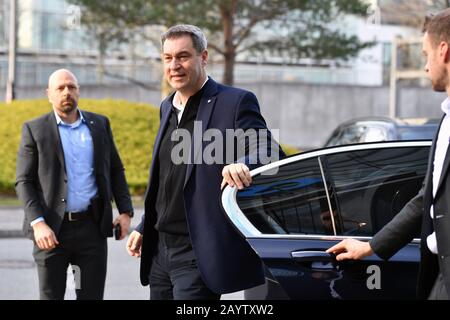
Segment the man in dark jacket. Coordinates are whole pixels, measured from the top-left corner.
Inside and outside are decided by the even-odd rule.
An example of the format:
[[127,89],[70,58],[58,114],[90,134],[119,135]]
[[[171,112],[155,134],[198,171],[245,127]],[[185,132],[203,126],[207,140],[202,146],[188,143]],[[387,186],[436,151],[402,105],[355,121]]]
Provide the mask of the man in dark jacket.
[[432,144],[424,186],[417,195],[398,213],[396,217],[374,236],[370,242],[363,242],[352,239],[347,239],[326,250],[337,254],[337,260],[352,259],[360,259],[374,253],[384,259],[388,259],[392,256],[401,248],[412,240],[417,231],[421,226],[421,260],[418,284],[418,297],[424,299],[449,299],[450,295],[450,174],[449,170],[450,162],[449,142],[450,138],[450,7],[427,20],[424,26],[423,52],[427,59],[425,70],[431,80],[433,89],[439,92],[447,92],[448,98],[440,105],[444,114],[438,132]]
[[[161,103],[161,122],[155,143],[148,187],[145,199],[145,216],[141,223],[130,236],[127,246],[130,255],[141,256],[141,281],[143,285],[150,284],[151,299],[218,299],[221,293],[237,291],[264,283],[264,276],[260,259],[245,240],[228,221],[220,205],[221,185],[229,184],[240,189],[252,183],[249,169],[261,164],[263,156],[270,154],[276,161],[282,152],[273,140],[260,111],[255,95],[244,90],[219,84],[207,76],[205,68],[208,60],[206,38],[200,29],[191,25],[179,25],[171,28],[162,36],[164,75],[175,92]],[[237,146],[231,141],[226,141],[227,132],[253,131],[259,138],[237,134],[236,139],[242,147]],[[208,153],[212,146],[206,142],[212,140],[223,142],[215,144],[215,154]],[[176,141],[188,147],[181,151]]]
[[[56,71],[50,76],[47,91],[48,98],[53,107],[52,112],[24,124],[17,162],[16,189],[25,211],[24,231],[28,237],[34,241],[33,255],[38,268],[40,299],[64,299],[67,269],[70,263],[74,272],[77,299],[102,299],[105,285],[107,256],[107,244],[106,237],[112,236],[113,224],[121,226],[120,238],[124,238],[128,231],[133,210],[122,163],[114,143],[109,121],[106,117],[78,109],[79,86],[76,78],[69,70],[61,69]],[[120,215],[113,223],[111,201],[114,196]]]

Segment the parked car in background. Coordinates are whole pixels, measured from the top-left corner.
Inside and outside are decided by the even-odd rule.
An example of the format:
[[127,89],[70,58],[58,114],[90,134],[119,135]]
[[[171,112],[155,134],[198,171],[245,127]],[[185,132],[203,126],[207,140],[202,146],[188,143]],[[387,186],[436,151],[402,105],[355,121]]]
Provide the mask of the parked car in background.
[[424,118],[412,119],[404,119],[381,117],[368,117],[364,118],[359,118],[348,121],[338,126],[327,140],[325,147],[358,143],[384,141],[411,140],[432,140],[438,128],[439,123],[439,119],[428,119]]
[[[230,220],[263,261],[266,268],[266,284],[245,291],[246,299],[414,299],[419,260],[419,229],[415,239],[386,262],[375,255],[356,261],[336,261],[335,256],[324,251],[349,236],[366,242],[397,214],[400,210],[420,190],[427,168],[428,155],[431,141],[402,141],[348,145],[308,151],[250,171],[253,178],[252,185],[241,190],[227,186],[222,193],[222,205]],[[379,270],[379,288],[368,287],[369,277]]]

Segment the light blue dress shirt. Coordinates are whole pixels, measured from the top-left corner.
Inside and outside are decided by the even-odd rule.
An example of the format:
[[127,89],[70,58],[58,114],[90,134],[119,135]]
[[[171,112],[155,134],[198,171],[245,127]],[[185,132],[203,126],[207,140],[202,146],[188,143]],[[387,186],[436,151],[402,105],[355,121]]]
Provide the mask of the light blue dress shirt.
[[95,179],[94,170],[94,153],[92,137],[89,129],[81,113],[78,110],[80,118],[74,124],[65,124],[55,112],[63,149],[68,180],[67,191],[68,189],[66,211],[83,211],[87,209],[92,198],[96,195],[98,191]]
[[[94,168],[94,153],[92,136],[84,118],[81,112],[78,109],[79,118],[75,123],[69,124],[64,123],[55,111],[55,115],[60,136],[64,155],[67,177],[67,193],[66,212],[73,211],[85,211],[88,207],[92,198],[96,196],[98,190],[95,179]],[[44,220],[41,216],[30,223],[31,225]]]

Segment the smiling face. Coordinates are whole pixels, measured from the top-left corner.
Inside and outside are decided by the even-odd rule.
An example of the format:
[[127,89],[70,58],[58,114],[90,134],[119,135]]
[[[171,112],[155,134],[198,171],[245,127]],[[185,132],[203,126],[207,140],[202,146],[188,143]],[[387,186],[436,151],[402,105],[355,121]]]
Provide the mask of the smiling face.
[[79,89],[78,85],[77,80],[73,74],[66,70],[58,70],[50,76],[48,85],[47,94],[49,101],[53,106],[58,114],[69,114],[73,112],[76,108],[78,103],[79,95]]
[[449,89],[449,79],[447,61],[448,63],[448,45],[444,42],[440,42],[439,44],[435,44],[432,40],[430,35],[426,32],[423,38],[423,53],[425,56],[427,61],[424,69],[431,81],[433,90],[439,92],[443,92]]
[[183,35],[178,37],[166,39],[163,46],[163,52],[162,57],[164,65],[164,74],[171,87],[188,97],[196,93],[201,87],[206,78],[206,73],[205,69],[207,62],[208,54],[207,50],[203,50],[203,52],[199,53],[194,48],[190,35]]

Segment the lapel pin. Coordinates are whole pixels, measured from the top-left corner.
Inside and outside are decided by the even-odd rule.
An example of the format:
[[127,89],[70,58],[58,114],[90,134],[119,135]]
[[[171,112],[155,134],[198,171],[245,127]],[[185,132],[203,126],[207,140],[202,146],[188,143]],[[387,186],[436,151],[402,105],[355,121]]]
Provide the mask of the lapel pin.
[[210,103],[211,101],[211,99],[208,99],[207,103]]
[[90,124],[94,124],[94,122],[92,121],[90,121]]

